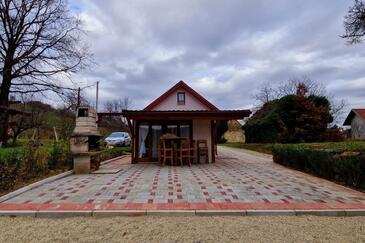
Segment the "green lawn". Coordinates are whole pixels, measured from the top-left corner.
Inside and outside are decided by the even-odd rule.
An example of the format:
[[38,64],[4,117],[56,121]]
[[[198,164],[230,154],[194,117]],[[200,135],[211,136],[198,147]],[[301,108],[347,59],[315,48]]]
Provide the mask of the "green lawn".
[[[290,146],[297,147],[306,148],[321,149],[325,150],[342,151],[351,151],[364,150],[365,148],[365,141],[345,141],[343,142],[333,142],[311,143],[306,143],[290,144]],[[219,145],[236,148],[240,148],[254,151],[268,154],[272,154],[272,149],[274,144],[268,144],[248,143],[225,143]]]
[[219,145],[236,148],[240,148],[250,150],[267,154],[272,154],[272,148],[273,144],[257,144],[249,143],[251,144],[245,143],[225,143]]

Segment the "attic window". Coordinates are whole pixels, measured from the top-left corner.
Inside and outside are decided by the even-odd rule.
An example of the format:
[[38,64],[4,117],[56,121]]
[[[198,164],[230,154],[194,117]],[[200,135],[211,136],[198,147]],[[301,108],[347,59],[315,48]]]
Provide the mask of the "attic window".
[[185,92],[177,92],[177,104],[180,105],[185,105]]

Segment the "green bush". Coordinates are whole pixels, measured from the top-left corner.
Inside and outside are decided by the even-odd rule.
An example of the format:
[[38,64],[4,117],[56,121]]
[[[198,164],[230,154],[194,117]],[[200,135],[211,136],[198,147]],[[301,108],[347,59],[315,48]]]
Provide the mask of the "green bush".
[[19,149],[2,149],[0,153],[0,191],[5,191],[10,189],[13,188],[19,175],[19,170],[23,151]]
[[100,161],[104,161],[110,159],[126,154],[128,152],[130,152],[130,147],[114,147],[109,149],[107,148],[103,149],[100,155]]
[[24,156],[22,160],[23,166],[23,178],[28,179],[32,178],[33,177],[46,174],[48,171],[48,149],[45,147],[40,147],[36,146],[31,143],[29,143],[25,148],[24,152]]
[[327,141],[343,141],[343,137],[339,129],[335,127],[330,129],[326,128],[333,120],[330,110],[330,104],[327,98],[322,96],[308,95],[304,83],[297,85],[297,89],[296,94],[286,95],[278,99],[267,102],[250,117],[244,125],[245,134],[247,143],[273,143],[277,142],[284,143],[308,142]]
[[43,146],[38,146],[32,143],[28,143],[22,147],[4,148],[0,148],[0,191],[4,191],[11,190],[14,186],[17,180],[21,180],[26,181],[33,178],[45,175],[50,172],[48,170],[58,169],[71,168],[72,164],[72,157],[67,144],[59,143],[54,143],[51,147]]
[[299,170],[307,172],[327,179],[336,181],[354,187],[365,189],[365,142],[352,142],[348,143],[345,142],[341,143],[308,144],[289,144],[285,145],[281,144],[277,144],[273,146],[273,150],[274,162]]
[[50,169],[70,168],[72,165],[72,157],[68,144],[64,144],[60,142],[56,142],[49,148],[48,167]]

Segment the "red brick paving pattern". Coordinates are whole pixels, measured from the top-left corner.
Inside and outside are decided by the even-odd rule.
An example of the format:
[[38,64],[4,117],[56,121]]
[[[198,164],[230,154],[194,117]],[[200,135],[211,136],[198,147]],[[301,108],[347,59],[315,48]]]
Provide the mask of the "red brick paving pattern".
[[271,159],[232,149],[220,148],[220,157],[215,164],[194,165],[190,167],[162,167],[152,164],[135,164],[121,165],[121,170],[115,174],[72,175],[41,186],[4,202],[0,204],[0,210],[12,209],[33,210],[58,209],[62,210],[73,209],[345,209],[349,208],[360,209],[365,209],[365,198],[364,194],[306,174],[288,169],[273,163]]

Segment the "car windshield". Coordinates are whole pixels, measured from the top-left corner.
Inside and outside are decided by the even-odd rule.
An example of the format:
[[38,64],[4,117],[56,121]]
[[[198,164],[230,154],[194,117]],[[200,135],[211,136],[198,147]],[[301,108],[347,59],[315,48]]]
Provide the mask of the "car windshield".
[[124,137],[125,136],[124,133],[120,132],[115,132],[117,133],[113,133],[109,136],[112,137]]

